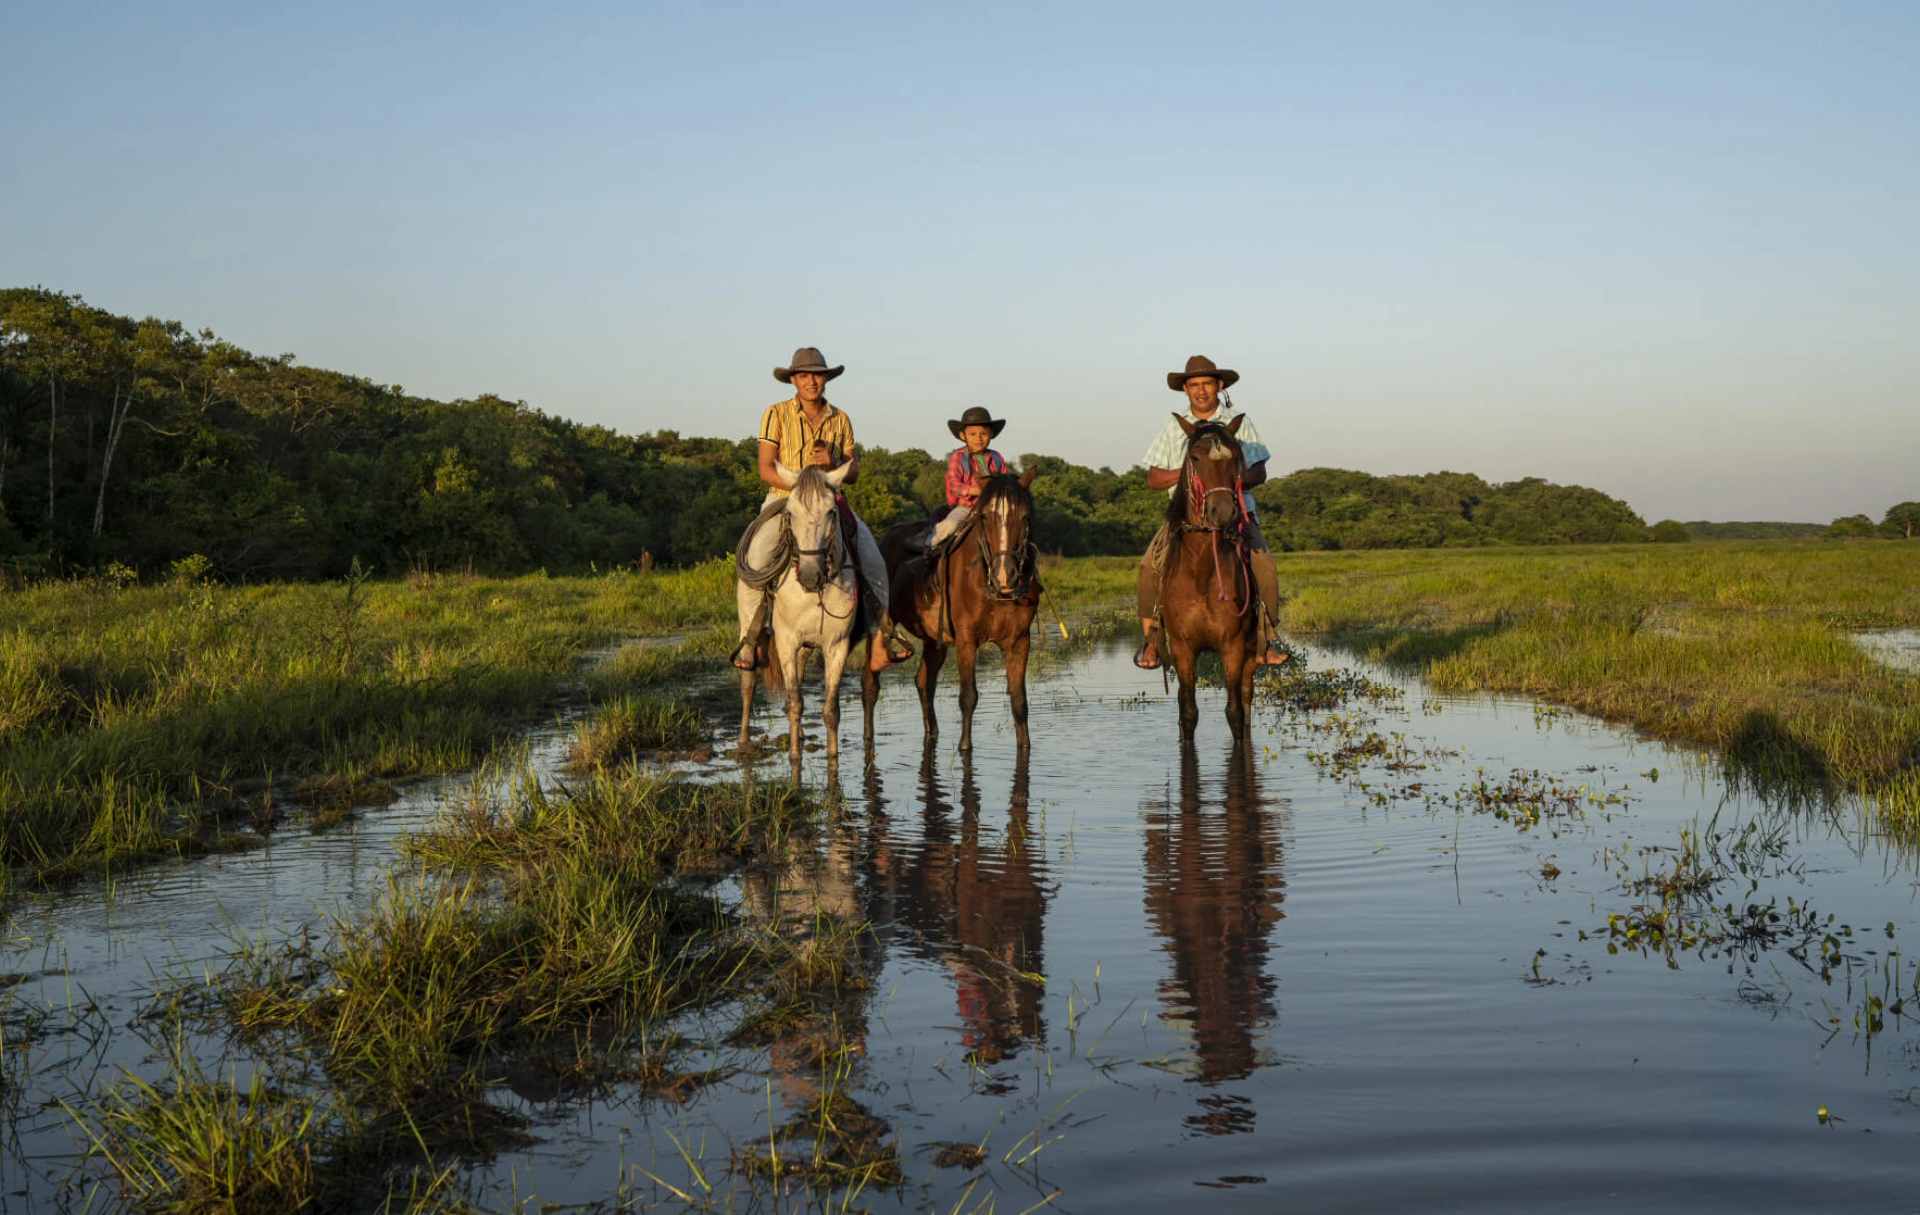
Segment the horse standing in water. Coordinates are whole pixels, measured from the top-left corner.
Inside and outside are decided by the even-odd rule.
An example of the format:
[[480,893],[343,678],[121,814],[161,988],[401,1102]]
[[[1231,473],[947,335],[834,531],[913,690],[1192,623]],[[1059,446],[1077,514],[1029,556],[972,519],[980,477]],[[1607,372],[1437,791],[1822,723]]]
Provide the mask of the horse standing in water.
[[[797,763],[801,754],[802,679],[806,649],[819,649],[824,661],[822,714],[828,758],[836,758],[839,750],[839,686],[854,637],[858,601],[856,562],[836,504],[836,491],[849,467],[845,465],[829,473],[811,467],[795,475],[791,493],[763,512],[742,538],[737,565],[743,581],[737,593],[741,629],[749,629],[757,615],[762,588],[775,587],[772,608],[772,653],[766,656],[766,681],[770,691],[786,689],[790,757]],[[740,748],[747,748],[756,679],[755,670],[741,671]]]
[[[962,723],[959,750],[971,750],[972,717],[979,697],[974,673],[981,644],[998,644],[1004,655],[1007,686],[1018,748],[1030,746],[1025,678],[1029,657],[1032,623],[1042,591],[1035,568],[1036,549],[1031,539],[1033,504],[1029,491],[1036,469],[1020,475],[1004,474],[987,478],[970,521],[948,543],[944,557],[926,553],[920,546],[927,524],[903,524],[890,529],[880,541],[891,579],[893,618],[925,642],[916,679],[927,739],[939,734],[933,702],[938,676],[950,647],[958,658]],[[873,736],[873,709],[878,689],[877,675],[869,669],[863,676],[863,709],[868,740]]]
[[1179,680],[1179,720],[1183,738],[1192,740],[1196,728],[1195,665],[1200,653],[1215,651],[1222,660],[1227,698],[1226,715],[1235,743],[1245,745],[1254,678],[1261,649],[1258,594],[1247,549],[1247,520],[1242,482],[1244,457],[1236,436],[1242,415],[1223,426],[1213,422],[1196,422],[1174,415],[1189,436],[1179,481],[1168,505],[1169,547],[1160,587],[1158,636],[1163,662],[1170,658]]

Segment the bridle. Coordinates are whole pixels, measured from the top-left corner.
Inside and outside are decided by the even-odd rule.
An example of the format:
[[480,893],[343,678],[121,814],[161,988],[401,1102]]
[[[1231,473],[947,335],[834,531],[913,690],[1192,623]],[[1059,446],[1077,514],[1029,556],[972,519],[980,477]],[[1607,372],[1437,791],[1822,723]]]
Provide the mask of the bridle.
[[[1030,595],[1037,558],[1037,546],[1031,538],[1032,523],[1030,498],[1024,521],[1023,535],[1016,544],[1009,536],[1008,518],[1013,501],[1009,495],[995,498],[997,520],[989,520],[984,509],[977,514],[973,526],[976,551],[982,568],[984,586],[989,599],[1005,602],[1025,600]],[[1013,576],[1009,579],[1010,589],[1002,591],[994,575],[995,562],[1010,562]],[[997,549],[987,536],[990,531],[998,533],[1000,543]]]
[[[1245,553],[1252,524],[1245,504],[1244,461],[1237,443],[1219,427],[1209,431],[1198,431],[1189,439],[1188,448],[1182,467],[1182,477],[1187,493],[1186,520],[1178,525],[1179,531],[1209,534],[1214,560],[1214,581],[1217,601],[1240,604],[1237,614],[1245,615],[1252,606],[1251,570]],[[1235,459],[1234,475],[1229,485],[1206,486],[1196,469],[1195,443],[1203,436],[1229,444]],[[1206,522],[1205,507],[1214,494],[1230,494],[1233,507],[1232,519],[1224,525]],[[1236,549],[1234,565],[1237,575],[1231,587],[1221,563],[1222,542]]]
[[[837,582],[844,567],[848,548],[843,531],[840,511],[837,501],[829,501],[820,545],[816,547],[797,547],[797,539],[792,536],[791,496],[788,513],[782,516],[789,538],[795,542],[792,561],[795,579],[799,582],[802,590],[815,596],[823,618],[845,619],[858,609],[858,596],[856,587],[855,605],[845,613],[835,613],[826,608],[825,589]],[[809,558],[822,560],[826,570],[824,578],[815,587],[808,587],[799,572],[803,561]]]

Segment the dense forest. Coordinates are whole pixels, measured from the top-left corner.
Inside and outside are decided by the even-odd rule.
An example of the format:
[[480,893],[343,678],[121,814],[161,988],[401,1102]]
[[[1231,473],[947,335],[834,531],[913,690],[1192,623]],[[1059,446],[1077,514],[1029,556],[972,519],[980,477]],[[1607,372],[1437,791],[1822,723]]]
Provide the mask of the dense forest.
[[[443,403],[353,375],[302,366],[289,355],[261,356],[176,321],[122,317],[45,289],[0,289],[0,558],[18,573],[62,573],[118,565],[147,574],[198,553],[223,577],[247,579],[339,576],[356,560],[381,572],[469,565],[491,571],[608,569],[643,557],[679,564],[729,551],[761,498],[750,439],[693,438],[670,431],[631,435],[566,420],[490,395]],[[1293,549],[1644,541],[1654,533],[1626,504],[1595,490],[1528,479],[1496,485],[1464,472],[1387,477],[1320,467],[1280,477],[1256,491],[1271,542]],[[1137,474],[1078,466],[1053,455],[1023,454],[1018,462],[1039,469],[1037,543],[1065,555],[1140,552],[1161,518],[1166,500]],[[942,469],[932,452],[865,448],[852,502],[876,526],[919,515],[942,500]]]

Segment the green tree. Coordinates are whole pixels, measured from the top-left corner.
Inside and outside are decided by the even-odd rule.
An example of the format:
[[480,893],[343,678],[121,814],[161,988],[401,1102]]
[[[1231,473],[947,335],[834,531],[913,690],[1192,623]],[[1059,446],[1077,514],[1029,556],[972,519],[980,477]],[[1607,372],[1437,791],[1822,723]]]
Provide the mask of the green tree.
[[1920,534],[1920,501],[1909,501],[1896,504],[1888,509],[1883,520],[1883,527],[1890,533],[1906,539],[1911,539]]
[[1869,538],[1878,535],[1877,530],[1872,520],[1863,513],[1834,519],[1826,531],[1827,538],[1834,539]]
[[1667,519],[1654,524],[1650,530],[1650,540],[1659,543],[1687,543],[1693,538],[1686,525],[1675,520]]

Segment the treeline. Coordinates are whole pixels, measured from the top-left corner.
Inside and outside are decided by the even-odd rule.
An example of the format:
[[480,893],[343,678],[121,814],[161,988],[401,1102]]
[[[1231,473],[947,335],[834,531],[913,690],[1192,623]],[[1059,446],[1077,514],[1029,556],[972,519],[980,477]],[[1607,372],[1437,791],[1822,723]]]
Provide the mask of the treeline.
[[1824,529],[1824,536],[1833,539],[1912,539],[1920,537],[1920,501],[1909,501],[1896,504],[1888,509],[1878,523],[1865,514],[1859,514],[1837,518]]
[[1811,523],[1755,521],[1712,522],[1705,521],[1687,521],[1682,525],[1692,540],[1744,540],[1809,539],[1822,537],[1827,530],[1826,525]]
[[[688,438],[671,431],[632,435],[570,421],[491,395],[443,403],[361,377],[298,365],[290,355],[261,356],[173,320],[125,318],[44,289],[0,289],[0,556],[17,571],[61,573],[116,564],[151,573],[196,553],[229,579],[332,577],[358,561],[380,571],[467,566],[497,572],[609,568],[642,559],[687,563],[728,551],[762,497],[751,439]],[[1282,477],[1255,491],[1271,542],[1292,549],[1648,541],[1653,531],[1625,504],[1598,491],[1531,478],[1499,485],[1462,472],[1388,477],[1317,467]],[[1161,520],[1167,500],[1135,473],[1083,467],[1055,456],[1024,454],[1019,462],[1039,469],[1037,543],[1067,555],[1140,552]],[[865,448],[852,502],[874,526],[920,516],[942,502],[942,465],[929,451]]]

